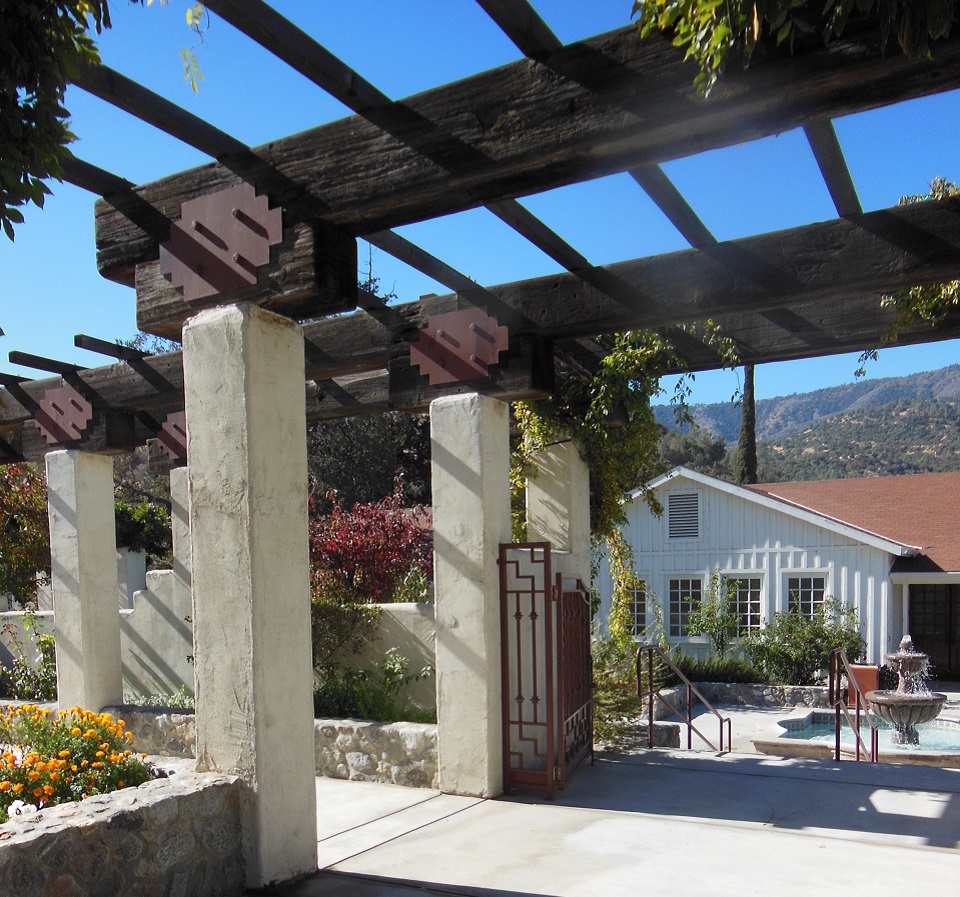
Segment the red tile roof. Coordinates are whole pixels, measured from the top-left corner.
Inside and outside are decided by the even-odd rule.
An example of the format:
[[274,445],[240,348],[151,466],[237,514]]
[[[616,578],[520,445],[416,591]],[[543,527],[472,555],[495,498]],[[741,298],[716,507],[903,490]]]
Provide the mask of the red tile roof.
[[960,571],[960,473],[937,473],[854,479],[760,484],[746,488],[770,497],[796,505],[824,516],[907,546],[920,547],[923,556],[912,559],[899,559],[895,569],[915,572]]

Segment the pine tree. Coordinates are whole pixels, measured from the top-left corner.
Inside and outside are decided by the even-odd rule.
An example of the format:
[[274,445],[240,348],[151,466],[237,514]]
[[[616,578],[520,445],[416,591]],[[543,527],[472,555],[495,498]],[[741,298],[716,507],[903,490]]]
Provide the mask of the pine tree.
[[754,366],[748,363],[744,368],[744,381],[742,405],[742,417],[734,472],[737,483],[750,484],[758,482],[757,469],[756,421],[754,386]]

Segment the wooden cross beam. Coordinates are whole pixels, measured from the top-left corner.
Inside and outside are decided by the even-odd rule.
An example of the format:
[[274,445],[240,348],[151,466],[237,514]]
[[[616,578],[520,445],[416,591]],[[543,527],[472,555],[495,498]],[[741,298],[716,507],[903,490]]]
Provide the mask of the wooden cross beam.
[[[960,37],[938,43],[936,60],[912,60],[899,55],[883,56],[878,33],[856,35],[800,54],[757,61],[746,71],[728,73],[705,100],[693,88],[694,68],[666,38],[640,41],[631,27],[557,50],[547,64],[525,60],[392,104],[393,113],[415,119],[421,138],[402,141],[356,115],[254,150],[278,176],[257,185],[279,206],[294,198],[293,183],[313,198],[297,209],[304,220],[315,215],[359,235],[772,134],[818,119],[845,114],[960,86]],[[100,201],[96,213],[98,265],[104,276],[132,285],[135,265],[155,258],[160,234],[131,220],[107,201]],[[163,219],[176,219],[182,201],[237,182],[237,175],[221,164],[181,173],[137,189],[137,195]],[[443,168],[423,154],[423,143],[433,131],[470,148],[470,159]]]
[[[346,416],[391,408],[399,410],[421,409],[436,394],[398,367],[407,347],[430,316],[469,307],[488,296],[512,312],[511,341],[532,337],[548,341],[644,327],[661,328],[674,324],[711,318],[739,345],[742,360],[756,363],[859,350],[880,345],[894,319],[892,311],[880,309],[879,295],[917,284],[943,282],[960,276],[960,199],[893,207],[869,214],[611,266],[612,273],[637,287],[645,301],[629,307],[595,294],[574,275],[557,275],[493,287],[470,299],[452,294],[394,306],[371,305],[366,311],[305,324],[306,376],[311,381],[332,381],[315,387],[309,413],[318,416]],[[105,407],[163,414],[183,407],[183,377],[179,352],[79,372],[71,376]],[[8,378],[9,388],[0,394],[0,436],[18,431],[33,414],[29,404],[60,380],[39,380],[16,384]],[[532,342],[526,372],[520,363],[490,385],[503,400],[528,396],[543,385],[543,365],[535,368]],[[921,322],[902,333],[901,344],[960,336],[960,320],[953,316],[936,330]],[[687,347],[690,370],[718,367],[717,355],[694,344]]]

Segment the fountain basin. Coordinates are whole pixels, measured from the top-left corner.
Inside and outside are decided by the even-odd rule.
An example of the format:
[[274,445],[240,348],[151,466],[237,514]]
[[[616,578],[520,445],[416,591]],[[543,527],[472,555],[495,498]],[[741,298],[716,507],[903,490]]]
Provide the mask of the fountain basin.
[[[813,710],[801,716],[783,719],[777,724],[782,731],[779,737],[753,739],[754,747],[758,752],[774,756],[803,758],[830,761],[834,760],[835,718],[833,711]],[[880,761],[885,763],[953,768],[960,768],[960,721],[938,718],[924,725],[922,732],[925,744],[905,746],[896,744],[893,739],[894,732],[884,725],[880,737]],[[855,742],[849,728],[844,724],[842,728],[841,754],[846,761],[855,759]],[[869,726],[864,719],[861,728],[865,739],[869,745]]]
[[939,714],[947,699],[946,695],[942,693],[913,694],[890,690],[878,690],[867,692],[864,696],[873,711],[896,730],[912,728],[934,720]]

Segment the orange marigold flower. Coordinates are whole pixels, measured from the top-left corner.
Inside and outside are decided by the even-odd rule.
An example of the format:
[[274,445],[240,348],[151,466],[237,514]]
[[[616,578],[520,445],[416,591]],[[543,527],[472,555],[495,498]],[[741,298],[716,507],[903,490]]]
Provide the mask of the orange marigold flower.
[[24,785],[18,782],[13,785],[12,789],[13,793],[19,794],[23,791]]
[[33,781],[37,780],[41,777],[39,772],[35,770],[31,770],[28,774],[28,778]]
[[37,787],[32,792],[33,796],[39,798],[43,796],[43,788]]
[[78,736],[82,735],[82,730],[78,727],[74,726],[71,730],[71,735]]
[[4,781],[0,781],[0,792],[5,792],[11,789],[11,782],[7,780],[2,780]]
[[121,789],[125,787],[125,781],[121,780],[117,782],[117,786],[120,790]]
[[58,754],[58,756],[62,759],[69,757],[71,755],[71,751],[67,750],[61,750]]
[[106,753],[102,750],[98,750],[95,755],[98,759],[104,758],[105,754]]
[[103,763],[99,761],[94,762],[90,765],[94,769],[102,769],[103,767]]
[[55,792],[54,786],[48,784],[43,787],[43,791],[46,796],[52,796]]

